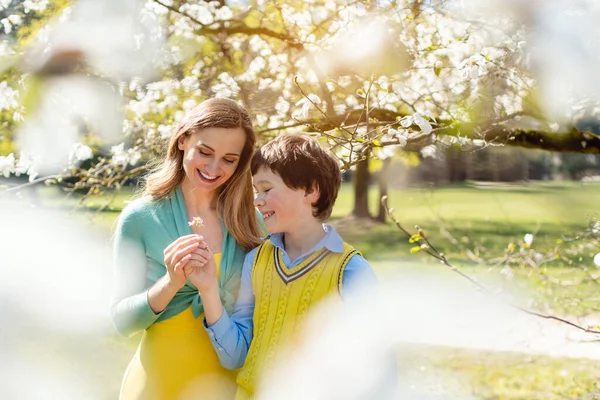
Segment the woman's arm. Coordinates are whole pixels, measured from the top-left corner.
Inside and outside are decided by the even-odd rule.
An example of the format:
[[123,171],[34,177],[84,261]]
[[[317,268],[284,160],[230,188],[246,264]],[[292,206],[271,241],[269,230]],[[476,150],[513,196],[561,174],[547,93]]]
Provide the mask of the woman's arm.
[[152,309],[149,304],[146,284],[147,261],[144,243],[140,230],[140,221],[142,217],[132,209],[125,208],[119,218],[114,240],[114,285],[111,308],[111,315],[114,326],[119,333],[128,336],[151,325],[159,316]]
[[114,287],[111,314],[114,326],[119,333],[128,336],[146,328],[155,322],[178,291],[185,283],[185,276],[183,272],[183,264],[189,259],[191,250],[196,248],[199,241],[196,234],[180,238],[171,244],[165,251],[165,263],[168,272],[148,289],[146,277],[148,265],[144,239],[142,233],[141,225],[144,218],[144,210],[133,207],[125,209],[119,218],[114,241]]

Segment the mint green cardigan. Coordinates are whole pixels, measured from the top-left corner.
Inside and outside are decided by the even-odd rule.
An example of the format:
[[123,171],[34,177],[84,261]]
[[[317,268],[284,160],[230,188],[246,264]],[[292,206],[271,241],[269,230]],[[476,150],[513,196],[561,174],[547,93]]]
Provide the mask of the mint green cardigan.
[[[191,305],[193,314],[197,319],[203,312],[203,306],[197,289],[189,280],[176,294],[165,310],[157,314],[149,307],[147,290],[166,273],[163,250],[179,237],[192,234],[181,188],[179,186],[169,198],[158,202],[148,198],[140,198],[130,203],[122,212],[119,218],[114,238],[114,251],[115,285],[111,307],[111,316],[117,331],[124,335],[130,335],[147,328],[155,322],[165,320],[182,312]],[[246,252],[237,242],[222,223],[224,238],[221,257],[219,283],[221,300],[227,312],[231,313],[239,287],[243,262]]]

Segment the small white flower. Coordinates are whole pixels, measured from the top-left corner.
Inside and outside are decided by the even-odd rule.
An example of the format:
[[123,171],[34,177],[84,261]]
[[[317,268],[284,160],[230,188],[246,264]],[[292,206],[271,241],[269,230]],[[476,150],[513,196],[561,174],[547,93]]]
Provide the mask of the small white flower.
[[435,145],[430,145],[423,147],[420,151],[423,158],[435,158],[437,154],[437,149]]
[[128,162],[128,158],[126,153],[124,149],[124,143],[120,143],[119,145],[113,146],[111,148],[111,152],[113,155],[112,160],[115,164],[119,164],[126,165]]
[[486,64],[487,60],[481,55],[474,55],[462,61],[458,68],[462,71],[462,77],[466,79],[476,79],[487,72],[487,68]]
[[524,239],[525,245],[526,247],[530,247],[533,241],[534,235],[530,233],[528,233],[524,235]]
[[303,118],[307,118],[309,110],[313,107],[313,103],[318,105],[322,102],[319,97],[313,94],[309,94],[308,97],[304,97],[298,101],[295,105],[302,107],[298,110],[294,111],[293,117],[299,119]]
[[600,253],[597,253],[594,257],[594,264],[599,267],[600,267]]
[[173,127],[162,124],[158,125],[157,129],[161,138],[167,138],[171,136],[172,132],[172,128]]
[[189,111],[195,107],[197,103],[193,99],[189,99],[185,101],[184,102],[182,106],[185,111]]
[[15,162],[14,154],[12,153],[11,153],[7,156],[0,156],[0,173],[6,178],[7,178],[11,175],[10,174],[14,172]]
[[600,234],[600,220],[596,221],[595,221],[592,227],[592,233],[596,234]]
[[74,143],[71,149],[69,156],[69,162],[78,162],[86,160],[93,158],[93,151],[90,147],[85,145],[81,143]]
[[233,17],[233,13],[231,9],[227,6],[223,6],[215,10],[215,18],[218,20],[229,20]]
[[204,225],[203,219],[200,217],[193,217],[191,221],[187,222],[190,227],[196,226],[197,227],[203,227]]
[[423,133],[428,134],[432,132],[432,126],[429,121],[424,118],[423,115],[430,117],[431,119],[435,121],[431,113],[427,112],[423,114],[419,113],[404,117],[400,120],[400,124],[405,128],[407,128],[414,124],[418,125],[420,129]]
[[406,138],[401,131],[391,128],[390,129],[389,127],[387,135],[390,137],[390,141],[394,139],[398,140],[398,145],[401,147],[405,147],[407,144],[407,140]]

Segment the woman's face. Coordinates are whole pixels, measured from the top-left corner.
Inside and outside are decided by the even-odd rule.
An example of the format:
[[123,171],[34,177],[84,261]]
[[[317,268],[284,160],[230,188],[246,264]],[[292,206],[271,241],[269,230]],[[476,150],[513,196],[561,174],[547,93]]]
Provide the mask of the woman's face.
[[184,185],[209,191],[215,191],[229,180],[236,170],[246,141],[246,134],[242,128],[224,128],[210,127],[189,135],[182,136],[178,142],[178,148],[183,151],[183,168],[185,172]]

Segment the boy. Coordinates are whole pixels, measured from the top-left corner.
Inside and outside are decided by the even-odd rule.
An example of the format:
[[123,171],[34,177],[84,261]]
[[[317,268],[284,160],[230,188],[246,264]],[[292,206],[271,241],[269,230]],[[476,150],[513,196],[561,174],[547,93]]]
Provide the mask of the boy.
[[242,368],[237,378],[238,388],[236,399],[252,398],[255,394],[257,382],[276,356],[280,345],[291,339],[304,313],[327,296],[332,295],[344,299],[357,285],[376,284],[376,277],[371,267],[357,251],[345,243],[332,227],[323,223],[329,218],[341,184],[341,173],[335,159],[314,140],[305,136],[283,135],[266,144],[255,153],[251,162],[251,169],[256,196],[255,205],[261,213],[269,236],[262,245],[248,253],[243,266],[241,286],[238,299],[231,317],[224,311],[218,296],[218,286],[210,273],[211,283],[198,287],[204,304],[206,329],[223,366],[230,369]]

